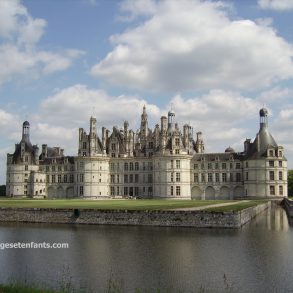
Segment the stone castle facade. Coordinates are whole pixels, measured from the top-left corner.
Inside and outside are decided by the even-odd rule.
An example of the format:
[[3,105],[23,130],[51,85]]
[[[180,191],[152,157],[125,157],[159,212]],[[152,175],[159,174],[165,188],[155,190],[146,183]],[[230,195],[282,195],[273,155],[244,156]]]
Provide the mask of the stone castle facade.
[[168,117],[162,116],[160,125],[156,124],[153,130],[149,128],[146,109],[144,106],[141,118],[140,129],[136,132],[130,129],[127,120],[121,130],[114,126],[112,132],[103,127],[101,139],[97,134],[97,122],[95,117],[90,117],[90,129],[88,134],[83,128],[79,129],[79,144],[77,156],[65,156],[63,149],[56,147],[48,147],[45,143],[40,150],[37,145],[32,145],[30,141],[30,124],[26,120],[23,124],[22,137],[21,142],[15,145],[15,152],[7,155],[7,165],[6,196],[11,197],[25,196],[30,197],[65,198],[122,198],[127,197],[177,199],[231,199],[249,197],[287,197],[287,161],[284,155],[284,148],[277,145],[268,128],[268,111],[264,108],[260,110],[260,128],[253,142],[249,139],[244,140],[244,152],[235,152],[230,146],[222,153],[205,153],[204,141],[201,132],[197,133],[194,141],[192,126],[185,124],[182,132],[175,121],[175,112],[169,111]]

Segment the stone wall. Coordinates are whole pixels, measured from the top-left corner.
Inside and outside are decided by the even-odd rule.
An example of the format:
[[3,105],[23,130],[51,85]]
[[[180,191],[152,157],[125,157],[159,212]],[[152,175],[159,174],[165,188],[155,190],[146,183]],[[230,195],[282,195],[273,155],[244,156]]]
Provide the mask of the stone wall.
[[0,222],[22,222],[45,223],[58,223],[81,224],[123,225],[165,226],[182,227],[213,228],[239,228],[243,225],[248,222],[258,214],[267,209],[270,203],[266,203],[237,212],[219,212],[197,211],[160,211],[116,210],[73,209],[58,209],[26,208],[0,208]]

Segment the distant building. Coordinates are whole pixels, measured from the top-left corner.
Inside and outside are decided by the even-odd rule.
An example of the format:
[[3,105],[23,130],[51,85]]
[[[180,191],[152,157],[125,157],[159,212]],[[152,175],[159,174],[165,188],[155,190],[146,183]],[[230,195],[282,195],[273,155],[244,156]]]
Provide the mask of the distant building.
[[123,128],[113,127],[112,132],[103,127],[101,140],[97,135],[96,118],[90,117],[90,130],[88,135],[84,129],[79,129],[79,144],[77,156],[65,156],[62,149],[58,147],[51,148],[43,144],[41,150],[35,145],[31,144],[29,134],[30,122],[24,121],[21,143],[15,145],[15,153],[7,155],[7,168],[6,195],[10,197],[25,196],[31,197],[66,198],[116,198],[127,197],[179,199],[230,199],[248,197],[287,197],[287,163],[282,146],[278,146],[268,129],[268,112],[264,108],[260,110],[260,128],[253,143],[250,139],[245,139],[243,152],[237,153],[230,146],[222,153],[204,153],[205,148],[202,133],[198,132],[194,141],[192,126],[185,124],[181,133],[175,119],[175,113],[171,110],[167,117],[161,117],[161,125],[156,124],[152,131],[149,127],[146,109],[144,106],[141,118],[140,128],[135,132],[129,128],[129,124],[125,120]]

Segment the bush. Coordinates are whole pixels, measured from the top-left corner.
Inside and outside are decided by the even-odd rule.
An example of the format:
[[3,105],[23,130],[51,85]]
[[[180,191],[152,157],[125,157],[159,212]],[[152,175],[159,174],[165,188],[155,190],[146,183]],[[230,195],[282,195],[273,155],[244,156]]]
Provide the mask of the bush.
[[293,170],[288,170],[288,195],[289,197],[293,197]]
[[6,194],[6,186],[5,185],[1,185],[0,188],[0,196],[5,196]]

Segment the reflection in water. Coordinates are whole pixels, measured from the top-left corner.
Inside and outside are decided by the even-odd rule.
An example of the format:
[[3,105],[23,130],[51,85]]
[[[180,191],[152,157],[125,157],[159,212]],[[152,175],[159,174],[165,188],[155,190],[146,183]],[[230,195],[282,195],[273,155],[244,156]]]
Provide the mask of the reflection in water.
[[52,287],[60,287],[61,283],[70,282],[75,288],[90,289],[95,292],[104,291],[110,278],[121,285],[126,292],[133,292],[136,288],[143,289],[153,289],[166,288],[188,292],[194,292],[202,288],[207,292],[219,292],[224,290],[227,285],[237,292],[289,292],[293,286],[293,282],[290,273],[293,269],[293,257],[291,252],[293,245],[293,230],[288,224],[286,213],[279,207],[273,207],[239,230],[227,229],[203,229],[148,227],[64,225],[24,224],[0,224],[0,242],[69,242],[69,249],[15,249],[0,250],[0,282],[8,282],[14,280],[37,282]]

